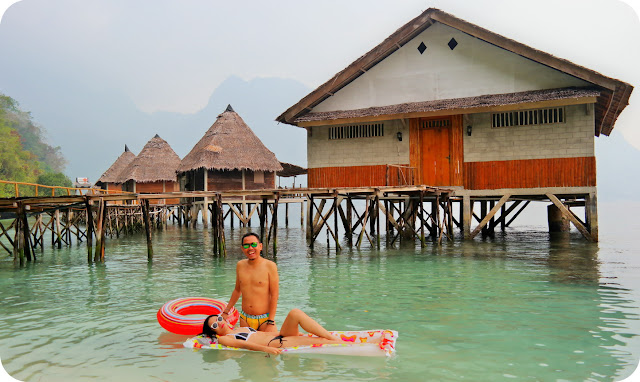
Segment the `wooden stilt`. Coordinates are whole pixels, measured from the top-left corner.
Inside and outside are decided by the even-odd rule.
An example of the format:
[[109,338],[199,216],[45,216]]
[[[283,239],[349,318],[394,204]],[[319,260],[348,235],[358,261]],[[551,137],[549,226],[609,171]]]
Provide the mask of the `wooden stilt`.
[[223,209],[222,198],[223,197],[219,194],[216,195],[218,214],[218,234],[220,238],[219,248],[219,252],[226,258],[226,241],[224,229]]
[[144,223],[147,246],[148,260],[153,260],[153,252],[151,232],[150,214],[149,199],[145,199],[140,201],[141,203],[143,218]]
[[14,262],[18,261],[21,266],[25,264],[25,242],[23,233],[23,221],[22,217],[23,211],[23,207],[21,203],[18,203],[15,219],[15,226],[14,249],[13,253],[14,255]]
[[472,217],[471,204],[470,195],[464,195],[462,202],[462,221],[463,229],[462,227],[464,239],[471,239],[471,223]]
[[475,237],[481,230],[485,228],[485,227],[498,210],[508,201],[511,195],[508,194],[503,196],[498,203],[498,204],[493,207],[489,213],[485,215],[477,227],[471,232],[470,237],[471,238]]
[[89,196],[85,196],[86,221],[87,233],[86,235],[87,239],[87,248],[88,262],[91,263],[92,259],[93,235],[94,228],[93,225],[93,217],[91,201]]
[[424,233],[424,222],[423,218],[424,212],[424,191],[421,190],[420,193],[419,207],[420,221],[420,235],[421,247],[425,247],[426,246]]
[[104,199],[99,199],[98,214],[97,218],[96,231],[96,247],[94,255],[94,261],[99,262],[104,261],[104,250],[105,230],[106,204]]
[[[278,217],[278,207],[280,196],[280,195],[276,193],[274,203],[274,207],[272,216],[273,238],[273,253],[274,259],[277,255],[277,238],[278,220],[277,215]],[[288,208],[288,203],[284,205]]]

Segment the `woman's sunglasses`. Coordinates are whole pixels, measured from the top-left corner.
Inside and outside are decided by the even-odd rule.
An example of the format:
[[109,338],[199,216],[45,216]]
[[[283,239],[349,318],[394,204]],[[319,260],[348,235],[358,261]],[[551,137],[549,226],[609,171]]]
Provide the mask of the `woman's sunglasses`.
[[257,242],[254,242],[250,243],[242,244],[242,247],[245,249],[251,248],[249,247],[255,248],[257,247],[259,243]]
[[224,320],[224,318],[220,315],[219,317],[218,315],[216,321],[212,323],[210,327],[214,330],[216,330]]

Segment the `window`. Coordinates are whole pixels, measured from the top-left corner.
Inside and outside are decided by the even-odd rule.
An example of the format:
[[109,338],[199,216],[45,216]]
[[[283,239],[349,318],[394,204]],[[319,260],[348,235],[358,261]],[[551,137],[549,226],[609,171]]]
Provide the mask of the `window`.
[[503,127],[521,126],[542,125],[547,124],[562,123],[566,122],[566,116],[564,107],[553,108],[518,111],[499,113],[492,113],[492,128]]
[[377,123],[373,124],[363,124],[329,127],[329,140],[358,138],[379,137],[384,136],[384,123]]
[[254,183],[264,183],[264,172],[262,171],[255,171],[254,174]]

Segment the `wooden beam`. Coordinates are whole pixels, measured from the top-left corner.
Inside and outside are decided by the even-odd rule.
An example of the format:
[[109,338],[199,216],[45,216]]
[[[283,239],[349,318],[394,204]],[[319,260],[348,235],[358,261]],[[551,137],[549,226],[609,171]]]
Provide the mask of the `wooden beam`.
[[575,216],[554,194],[548,193],[547,196],[552,203],[559,209],[566,218],[568,218],[587,240],[592,241],[596,241],[588,230]]
[[491,219],[497,212],[509,199],[511,195],[508,194],[503,196],[500,200],[489,212],[483,219],[477,227],[472,231],[470,235],[470,239],[473,239],[487,224]]

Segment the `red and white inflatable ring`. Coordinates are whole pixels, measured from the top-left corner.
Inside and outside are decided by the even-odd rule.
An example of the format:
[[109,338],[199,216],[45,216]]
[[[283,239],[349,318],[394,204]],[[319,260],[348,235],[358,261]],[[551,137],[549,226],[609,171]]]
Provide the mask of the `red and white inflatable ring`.
[[[226,303],[215,299],[200,297],[187,297],[176,299],[168,302],[161,307],[157,313],[157,319],[160,325],[165,329],[173,333],[188,335],[196,335],[201,333],[204,320],[207,316],[222,313],[226,307]],[[227,320],[231,326],[235,325],[239,318],[239,313],[235,308],[231,308]]]

